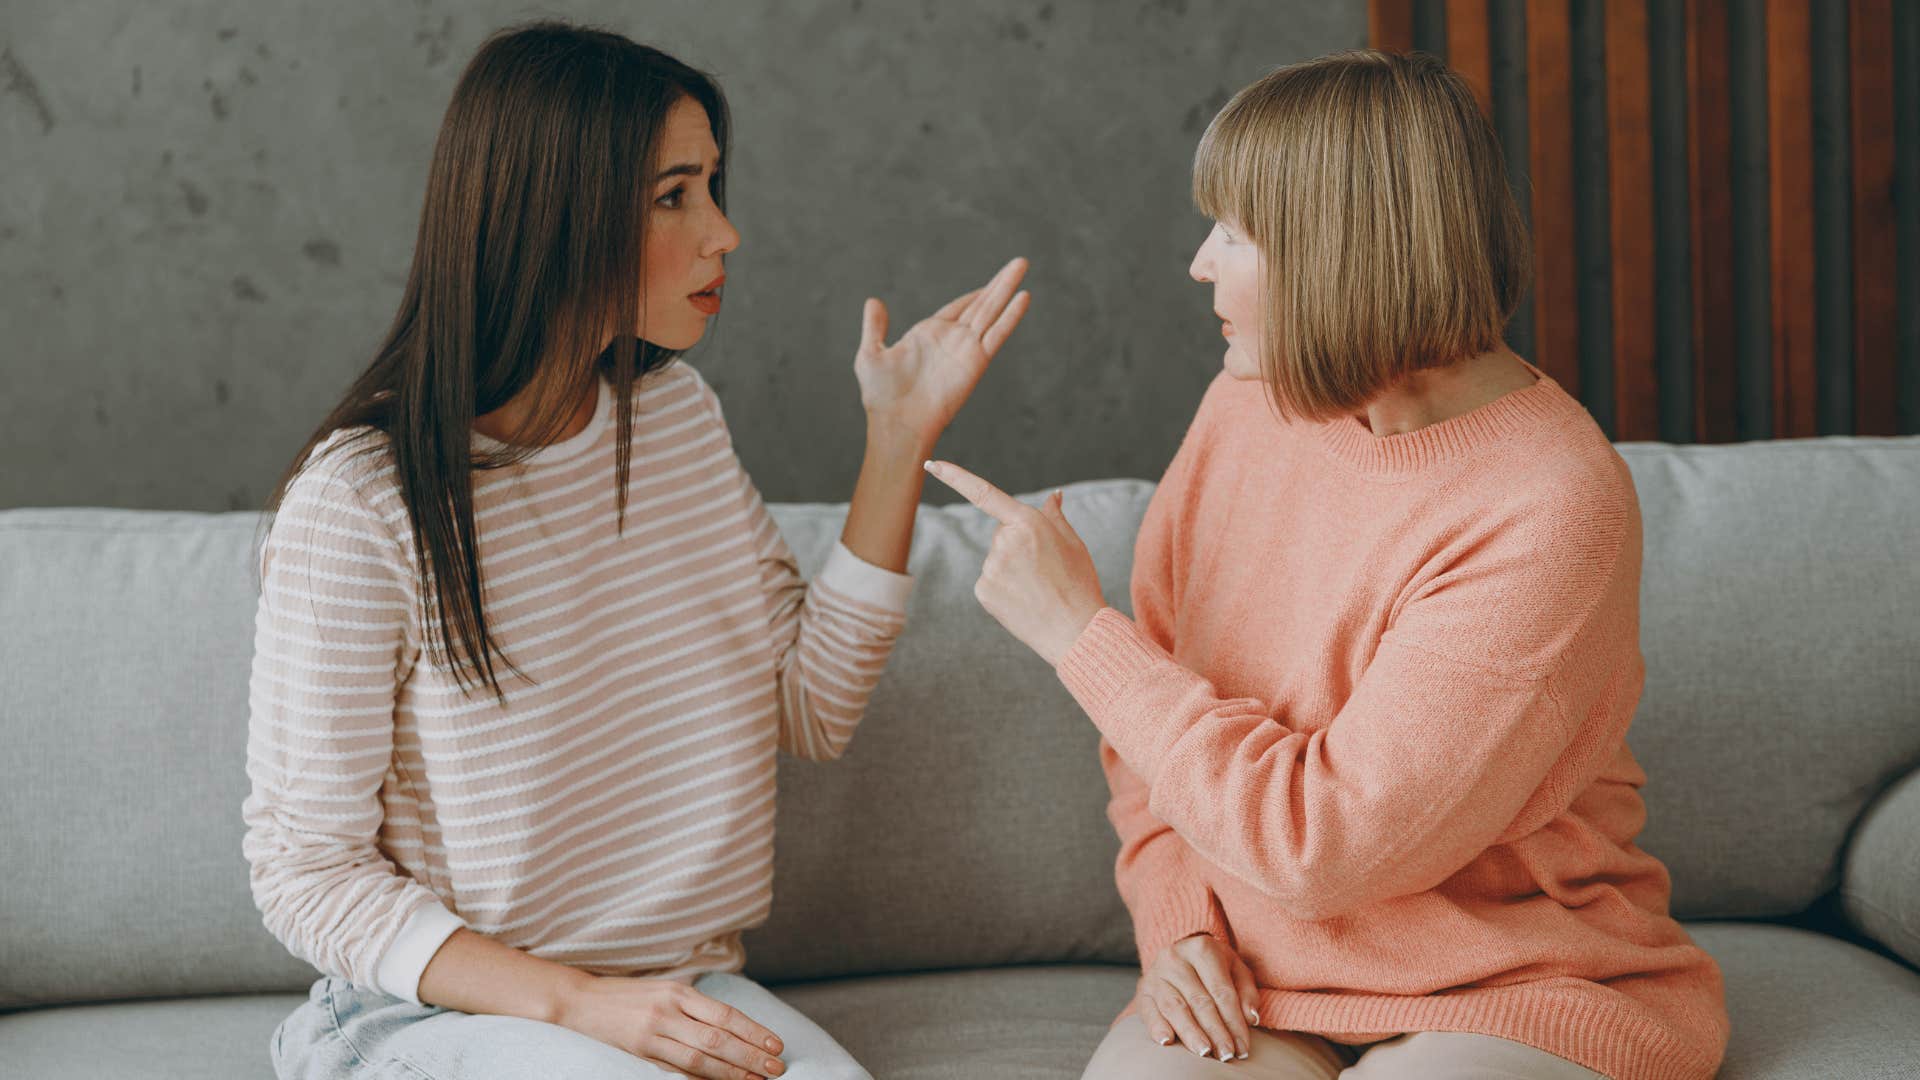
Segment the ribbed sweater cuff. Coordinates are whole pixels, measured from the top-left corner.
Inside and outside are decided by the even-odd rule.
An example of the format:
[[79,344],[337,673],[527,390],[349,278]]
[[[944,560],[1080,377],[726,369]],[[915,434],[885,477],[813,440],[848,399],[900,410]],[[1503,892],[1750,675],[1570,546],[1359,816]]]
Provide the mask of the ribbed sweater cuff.
[[1136,922],[1136,941],[1144,970],[1165,947],[1194,933],[1206,933],[1229,947],[1234,946],[1231,934],[1217,901],[1208,886],[1190,877],[1172,888],[1139,904],[1133,914]]
[[1056,663],[1056,673],[1074,698],[1102,730],[1106,730],[1102,714],[1138,675],[1162,661],[1171,660],[1170,655],[1142,632],[1134,622],[1112,607],[1103,607]]
[[915,580],[911,575],[894,572],[870,563],[856,555],[841,542],[836,542],[825,564],[814,579],[856,600],[895,614],[905,614]]
[[378,964],[375,976],[380,991],[417,1005],[422,1004],[417,996],[419,979],[442,943],[465,924],[441,903],[436,900],[422,905],[411,913]]

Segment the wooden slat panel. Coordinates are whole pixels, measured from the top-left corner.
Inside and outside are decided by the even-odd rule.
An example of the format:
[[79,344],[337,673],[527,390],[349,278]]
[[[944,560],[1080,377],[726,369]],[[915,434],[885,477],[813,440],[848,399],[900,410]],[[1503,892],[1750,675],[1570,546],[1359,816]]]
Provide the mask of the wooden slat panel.
[[1852,182],[1854,432],[1866,435],[1895,435],[1899,430],[1897,376],[1898,271],[1896,245],[1893,19],[1892,0],[1852,0],[1849,13]]
[[1737,338],[1733,292],[1733,257],[1730,81],[1726,0],[1687,0],[1687,50],[1689,198],[1692,274],[1692,325],[1695,440],[1702,442],[1731,442],[1739,437]]
[[1773,437],[1800,437],[1817,435],[1816,322],[1810,23],[1809,0],[1767,0],[1767,58],[1771,264]]
[[1650,98],[1646,0],[1606,0],[1605,30],[1610,222],[1610,252],[1613,344],[1612,361],[1615,405],[1614,439],[1649,440],[1660,437],[1655,310],[1656,282]]
[[1415,0],[1369,0],[1369,46],[1378,50],[1401,53],[1411,52],[1414,48]]
[[1483,113],[1492,117],[1491,51],[1488,0],[1446,0],[1447,64],[1462,76],[1472,89]]
[[1529,167],[1532,188],[1531,210],[1535,256],[1535,362],[1570,393],[1577,395],[1580,387],[1577,237],[1573,153],[1573,107],[1571,91],[1571,35],[1568,0],[1529,0],[1526,19],[1528,82]]

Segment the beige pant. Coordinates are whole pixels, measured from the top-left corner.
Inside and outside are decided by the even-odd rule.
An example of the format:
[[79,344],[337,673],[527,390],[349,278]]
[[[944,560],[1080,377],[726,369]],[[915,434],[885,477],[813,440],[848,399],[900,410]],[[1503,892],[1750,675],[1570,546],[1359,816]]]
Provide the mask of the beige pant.
[[1137,1016],[1130,1015],[1114,1026],[1086,1066],[1082,1080],[1403,1080],[1604,1080],[1603,1075],[1532,1046],[1487,1035],[1449,1032],[1416,1032],[1357,1047],[1338,1043],[1310,1034],[1254,1028],[1249,1057],[1228,1062],[1201,1057],[1178,1042],[1163,1047],[1150,1037]]

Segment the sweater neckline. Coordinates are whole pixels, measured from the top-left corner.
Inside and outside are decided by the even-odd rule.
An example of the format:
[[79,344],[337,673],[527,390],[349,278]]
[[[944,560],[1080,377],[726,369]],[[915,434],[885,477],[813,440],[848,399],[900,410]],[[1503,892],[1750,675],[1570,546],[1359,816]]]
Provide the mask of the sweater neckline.
[[1368,473],[1387,475],[1410,473],[1497,443],[1512,433],[1564,413],[1569,403],[1577,405],[1553,378],[1523,358],[1520,362],[1537,378],[1531,385],[1514,390],[1470,411],[1411,431],[1385,436],[1375,435],[1358,416],[1348,415],[1314,425],[1314,437],[1326,454]]
[[[596,400],[593,414],[585,428],[573,435],[535,450],[518,463],[525,465],[545,465],[569,461],[581,456],[597,442],[610,423],[612,396],[607,380],[596,372],[595,377]],[[517,449],[511,444],[505,443],[475,431],[472,435],[472,448],[477,453],[493,453]]]

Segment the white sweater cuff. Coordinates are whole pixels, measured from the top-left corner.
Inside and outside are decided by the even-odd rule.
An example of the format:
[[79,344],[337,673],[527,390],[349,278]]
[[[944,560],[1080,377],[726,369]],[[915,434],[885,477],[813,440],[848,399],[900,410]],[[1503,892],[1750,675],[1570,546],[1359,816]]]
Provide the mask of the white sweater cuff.
[[418,908],[412,913],[379,962],[375,977],[380,991],[419,1006],[418,985],[420,977],[439,948],[452,933],[465,924],[437,900]]
[[836,542],[824,566],[814,579],[826,583],[829,587],[858,601],[893,612],[904,613],[914,584],[912,575],[893,572],[868,562],[853,553],[841,542]]

